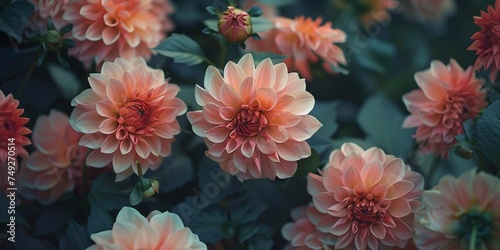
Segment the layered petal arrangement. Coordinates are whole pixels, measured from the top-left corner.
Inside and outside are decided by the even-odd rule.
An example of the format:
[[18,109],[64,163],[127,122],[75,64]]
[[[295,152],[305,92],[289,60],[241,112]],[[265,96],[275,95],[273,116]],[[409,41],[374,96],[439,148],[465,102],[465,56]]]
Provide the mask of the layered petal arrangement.
[[77,132],[70,126],[68,116],[56,110],[52,110],[48,116],[43,115],[38,118],[34,127],[33,136],[33,143],[36,150],[31,154],[27,160],[23,161],[21,170],[19,174],[19,191],[25,198],[30,199],[37,200],[41,203],[47,205],[57,200],[67,191],[72,192],[78,185],[81,189],[82,173],[85,162],[85,158],[89,152],[88,148],[77,145],[83,134]]
[[475,52],[477,56],[474,66],[475,71],[483,68],[490,71],[490,79],[493,83],[496,79],[500,68],[500,30],[497,28],[500,23],[500,2],[496,0],[494,8],[490,4],[487,9],[487,12],[481,11],[481,16],[474,16],[474,22],[481,30],[473,34],[471,38],[474,41],[467,49]]
[[72,39],[76,42],[76,46],[69,50],[69,54],[75,56],[86,65],[90,65],[91,61],[95,59],[98,65],[105,61],[112,61],[116,58],[123,58],[129,60],[135,57],[140,56],[149,59],[152,52],[150,49],[158,45],[165,37],[166,33],[173,29],[173,22],[166,16],[175,10],[169,0],[83,0],[81,1],[72,1],[68,4],[63,17],[65,23],[72,23],[74,26],[72,32]]
[[92,234],[91,238],[96,244],[87,248],[87,250],[111,250],[115,249],[128,250],[135,250],[137,249],[150,250],[183,249],[188,250],[206,250],[207,246],[199,240],[198,236],[192,232],[189,228],[185,227],[179,216],[173,213],[165,212],[162,213],[156,210],[152,212],[146,217],[142,216],[138,211],[130,207],[123,207],[118,214],[111,230],[101,232]]
[[74,129],[85,134],[80,140],[79,144],[93,150],[86,159],[86,164],[90,166],[100,168],[112,163],[113,168],[117,175],[117,180],[121,180],[129,176],[134,172],[138,173],[137,167],[139,162],[143,172],[150,168],[155,169],[160,165],[162,158],[169,155],[174,136],[180,132],[180,127],[176,118],[186,112],[187,108],[185,103],[176,96],[180,89],[177,85],[169,83],[165,78],[163,71],[149,68],[143,58],[136,58],[129,61],[119,58],[112,62],[105,62],[100,73],[90,74],[89,81],[91,88],[84,91],[73,99],[72,104],[75,108],[70,116],[70,122]]
[[8,144],[10,143],[14,145],[15,149],[15,155],[24,158],[28,158],[28,153],[24,147],[31,144],[31,141],[25,136],[31,133],[30,129],[26,128],[26,123],[28,123],[30,119],[21,116],[25,109],[18,109],[19,101],[13,98],[12,94],[5,96],[3,92],[0,89],[0,159],[0,163],[2,164],[7,162],[8,152]]
[[310,173],[308,177],[307,190],[313,197],[314,206],[322,215],[316,226],[319,231],[331,234],[338,237],[335,244],[335,249],[377,249],[397,246],[403,248],[407,245],[408,240],[413,237],[412,225],[415,211],[419,208],[420,204],[418,200],[423,190],[424,179],[419,173],[412,171],[402,160],[391,155],[387,155],[379,148],[371,148],[366,151],[354,143],[344,143],[339,150],[335,150],[330,154],[329,161],[320,173],[321,175]]
[[69,0],[28,0],[33,4],[35,8],[35,12],[38,16],[44,20],[51,18],[57,29],[61,29],[60,25],[64,23],[63,19],[63,15],[67,4],[68,4]]
[[500,249],[500,180],[495,176],[482,172],[476,174],[476,169],[471,169],[457,178],[450,175],[443,177],[435,188],[423,193],[423,206],[426,208],[415,215],[415,230],[416,234],[414,240],[418,249]]
[[285,55],[292,55],[285,60],[288,67],[297,71],[308,80],[312,80],[312,75],[309,68],[309,63],[316,63],[320,57],[323,62],[323,66],[327,72],[333,72],[332,66],[337,67],[341,64],[347,64],[343,51],[334,43],[345,43],[346,39],[346,35],[341,29],[332,29],[332,24],[328,22],[322,25],[322,19],[318,17],[315,21],[311,18],[306,18],[301,16],[294,19],[282,18],[275,18],[274,21],[277,31],[275,42],[279,52]]
[[255,67],[251,54],[246,54],[236,63],[230,61],[226,65],[222,76],[217,68],[210,66],[206,70],[204,82],[205,89],[197,85],[195,93],[196,102],[204,108],[198,111],[188,112],[187,116],[192,125],[194,131],[198,136],[203,137],[208,148],[206,156],[219,163],[223,170],[241,179],[260,178],[287,178],[292,176],[297,168],[297,160],[310,156],[311,152],[310,146],[305,140],[311,137],[322,125],[317,119],[307,114],[312,110],[315,101],[313,96],[305,90],[305,79],[300,79],[296,73],[289,73],[285,64],[281,63],[273,65],[270,59],[265,59]]
[[326,233],[321,232],[315,228],[317,224],[324,215],[316,209],[312,203],[311,205],[294,208],[291,212],[291,217],[295,221],[285,224],[281,230],[283,237],[290,242],[288,249],[300,250],[319,249],[332,249],[336,240],[336,236]]
[[403,96],[403,100],[410,114],[403,123],[403,127],[417,127],[415,138],[420,145],[422,152],[427,153],[433,152],[446,158],[451,147],[456,143],[455,136],[463,133],[462,123],[475,117],[481,109],[485,108],[488,104],[486,100],[487,94],[487,90],[483,88],[484,80],[476,78],[471,66],[465,70],[452,58],[448,66],[439,61],[432,61],[430,69],[415,74],[415,80],[420,89],[411,92]]

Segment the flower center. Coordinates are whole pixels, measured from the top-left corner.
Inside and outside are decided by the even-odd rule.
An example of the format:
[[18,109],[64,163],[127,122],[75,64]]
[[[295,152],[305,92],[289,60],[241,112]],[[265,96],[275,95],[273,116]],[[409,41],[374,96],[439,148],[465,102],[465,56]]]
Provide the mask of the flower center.
[[486,33],[484,39],[484,49],[491,48],[493,44],[494,45],[497,44],[499,39],[498,38],[492,31],[493,27],[491,27]]
[[471,240],[471,237],[473,234],[474,229],[475,231],[476,242],[487,241],[491,235],[493,231],[492,218],[488,215],[477,211],[473,211],[462,215],[459,221],[459,237],[462,239]]
[[355,234],[359,229],[359,227],[365,227],[370,225],[388,216],[386,212],[390,205],[390,201],[386,199],[376,199],[371,193],[366,190],[361,190],[357,189],[359,190],[355,190],[355,196],[348,197],[343,201],[347,206],[348,214],[348,218],[352,220],[352,230]]
[[7,118],[9,117],[0,116],[0,131],[4,131],[2,133],[7,137],[13,137],[10,135],[12,135],[14,127],[15,127],[11,119]]
[[225,15],[224,20],[226,20],[226,23],[221,30],[221,32],[225,32],[227,30],[232,26],[237,29],[240,29],[245,30],[245,26],[249,26],[246,22],[247,20],[248,14],[242,13],[236,13],[234,7],[228,7],[228,12],[226,16]]
[[127,103],[124,107],[120,108],[119,113],[120,116],[118,121],[128,132],[133,133],[138,130],[144,127],[148,121],[149,117],[149,109],[147,105],[143,101],[139,100],[135,100]]
[[230,135],[233,139],[236,135],[236,133],[240,135],[250,137],[258,135],[263,128],[265,128],[268,122],[267,119],[263,113],[259,103],[257,100],[253,100],[248,104],[242,105],[242,109],[235,117],[232,122],[227,125],[227,128],[233,130]]

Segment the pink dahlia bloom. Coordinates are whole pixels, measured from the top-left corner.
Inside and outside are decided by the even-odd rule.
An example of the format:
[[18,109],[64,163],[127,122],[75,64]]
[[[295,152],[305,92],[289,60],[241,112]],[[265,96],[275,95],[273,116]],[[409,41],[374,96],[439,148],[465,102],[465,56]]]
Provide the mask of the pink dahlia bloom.
[[455,0],[408,0],[411,7],[411,11],[413,15],[418,21],[425,22],[438,22],[443,20],[449,16],[455,13],[456,7]]
[[129,60],[135,57],[140,56],[148,60],[151,54],[151,49],[159,44],[165,37],[167,32],[173,30],[173,22],[166,16],[174,11],[173,5],[167,0],[132,0],[128,1],[120,0],[81,0],[68,3],[67,8],[64,14],[64,22],[73,24],[72,35],[73,39],[76,43],[76,46],[69,50],[69,54],[76,57],[88,66],[94,58],[99,66],[104,61],[112,61],[116,58],[123,58]]
[[316,209],[313,204],[296,208],[291,211],[291,216],[294,221],[285,224],[281,230],[283,237],[291,243],[286,247],[289,249],[299,250],[320,249],[333,249],[335,241],[330,234],[321,232],[316,229],[316,225],[323,216],[323,214]]
[[62,24],[64,23],[63,16],[66,6],[70,0],[28,0],[33,4],[35,8],[34,13],[36,13],[41,19],[46,21],[49,18],[53,20],[53,22],[57,29],[62,28]]
[[0,89],[0,159],[0,163],[6,163],[8,159],[8,148],[10,143],[10,147],[15,146],[15,156],[19,156],[23,158],[28,158],[28,153],[23,147],[31,144],[30,140],[25,136],[31,133],[31,130],[25,127],[26,123],[28,123],[29,119],[21,116],[25,109],[18,109],[19,101],[13,98],[12,94],[5,96],[3,92]]
[[145,250],[165,250],[169,249],[202,250],[206,250],[207,246],[199,240],[198,236],[192,232],[189,228],[185,227],[179,216],[173,213],[165,212],[162,213],[156,210],[150,213],[147,218],[143,216],[136,210],[130,207],[123,207],[118,214],[111,230],[101,232],[92,234],[91,238],[96,244],[87,248],[87,250],[110,250],[114,249],[129,250],[134,250],[138,249]]
[[119,58],[112,62],[105,62],[100,73],[90,74],[89,81],[91,88],[84,91],[73,99],[72,104],[75,108],[70,118],[70,122],[74,129],[85,134],[78,144],[92,149],[86,160],[86,164],[93,167],[100,168],[112,163],[114,170],[117,174],[117,180],[121,180],[137,172],[137,162],[139,162],[144,173],[149,169],[156,169],[160,164],[163,158],[170,154],[174,135],[180,133],[180,127],[176,117],[185,113],[187,108],[184,102],[176,96],[180,89],[177,85],[168,83],[164,76],[163,71],[149,68],[143,58],[136,58],[129,61]]
[[202,106],[204,110],[188,112],[187,116],[196,134],[204,138],[209,149],[206,153],[207,157],[219,163],[223,170],[241,179],[260,178],[289,178],[295,173],[297,166],[297,160],[310,156],[311,152],[310,146],[305,140],[311,137],[322,125],[316,118],[307,114],[311,111],[314,105],[314,97],[305,90],[305,81],[299,78],[296,73],[288,73],[286,65],[282,63],[273,65],[270,59],[265,59],[255,67],[251,54],[245,54],[238,63],[228,62],[225,67],[223,77],[215,67],[209,66],[205,72],[204,89],[197,85],[195,95],[197,103]]
[[329,161],[320,173],[321,175],[309,173],[307,187],[309,192],[313,197],[313,203],[317,210],[323,214],[316,226],[319,231],[331,234],[338,237],[334,249],[376,249],[396,246],[405,247],[408,240],[413,237],[412,225],[414,213],[421,204],[417,199],[422,195],[424,179],[420,174],[411,170],[402,160],[391,155],[386,155],[381,149],[373,147],[365,151],[357,145],[352,143],[344,143],[340,150],[334,150],[330,155]]
[[423,204],[425,208],[417,213],[415,217],[415,230],[416,234],[414,239],[416,246],[420,249],[468,249],[476,243],[475,249],[500,249],[500,180],[494,176],[481,172],[476,174],[476,169],[471,169],[457,178],[449,175],[442,178],[436,188],[423,192]]
[[48,116],[43,115],[38,118],[35,124],[33,134],[33,143],[36,150],[31,154],[27,160],[23,161],[21,170],[19,174],[20,192],[23,196],[29,199],[36,199],[45,205],[53,202],[60,198],[65,192],[74,190],[76,185],[81,187],[82,172],[84,165],[86,156],[89,151],[86,147],[79,146],[78,143],[83,134],[77,132],[70,126],[68,116],[56,110],[52,110]]
[[343,52],[335,43],[344,43],[346,40],[346,35],[341,29],[332,29],[330,21],[322,25],[322,19],[318,18],[315,20],[301,16],[294,19],[282,18],[275,18],[274,21],[277,31],[275,42],[280,54],[292,55],[284,61],[289,68],[295,69],[308,80],[312,80],[312,76],[309,67],[309,63],[316,63],[320,57],[323,62],[323,66],[327,72],[333,72],[331,67],[347,63]]
[[420,89],[411,92],[403,96],[403,101],[411,114],[406,119],[403,124],[403,127],[418,127],[414,137],[421,146],[422,152],[427,153],[434,152],[446,158],[451,147],[456,143],[455,136],[463,133],[462,123],[468,119],[473,118],[478,114],[481,109],[485,108],[488,104],[486,100],[487,94],[486,89],[482,88],[484,81],[476,78],[471,66],[464,71],[460,65],[452,58],[448,67],[439,61],[432,61],[430,69],[415,74],[415,79]]
[[489,6],[488,5],[487,12],[481,11],[481,16],[474,16],[474,23],[479,26],[481,30],[473,34],[471,38],[474,42],[466,49],[469,50],[476,51],[477,58],[474,65],[474,70],[480,70],[482,67],[486,70],[490,69],[490,79],[493,83],[496,79],[500,68],[500,42],[499,44],[500,36],[500,32],[497,28],[500,23],[500,1],[495,1],[495,7]]

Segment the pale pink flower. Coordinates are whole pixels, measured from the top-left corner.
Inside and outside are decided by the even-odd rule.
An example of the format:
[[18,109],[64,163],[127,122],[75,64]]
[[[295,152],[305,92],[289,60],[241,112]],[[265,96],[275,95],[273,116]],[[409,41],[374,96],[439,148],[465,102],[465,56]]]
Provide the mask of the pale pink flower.
[[408,0],[411,7],[411,11],[413,16],[419,21],[424,22],[438,22],[443,20],[449,16],[455,13],[456,7],[455,0]]
[[100,168],[112,163],[114,170],[117,174],[117,180],[123,179],[137,172],[137,162],[139,162],[144,173],[149,169],[155,169],[160,165],[162,158],[169,155],[174,136],[180,132],[180,127],[176,117],[185,113],[187,108],[185,103],[176,96],[180,89],[177,85],[168,83],[162,70],[149,68],[143,58],[136,58],[129,61],[119,58],[112,62],[105,62],[100,73],[90,74],[89,81],[91,88],[84,91],[73,99],[72,104],[75,108],[71,115],[70,122],[74,129],[85,134],[78,143],[93,150],[86,159],[86,164],[93,167]]
[[495,176],[482,172],[476,174],[476,169],[471,169],[457,178],[450,175],[443,177],[435,188],[423,193],[423,203],[424,209],[415,214],[415,243],[419,249],[470,249],[473,231],[476,230],[475,249],[500,249],[500,180]]
[[323,62],[323,66],[327,72],[333,73],[332,66],[337,67],[341,64],[347,64],[343,50],[333,43],[345,43],[346,39],[346,35],[341,29],[333,29],[330,22],[321,25],[323,19],[319,18],[315,20],[301,16],[294,19],[282,18],[275,18],[274,21],[277,31],[275,42],[280,54],[291,55],[285,61],[288,67],[296,70],[304,77],[308,80],[313,79],[309,67],[309,63],[316,63],[320,58]]
[[313,203],[317,210],[324,214],[315,227],[320,231],[331,234],[338,237],[334,249],[376,249],[396,246],[405,247],[409,239],[413,237],[412,225],[414,213],[420,205],[418,199],[422,193],[424,179],[420,174],[411,170],[402,160],[391,155],[386,155],[381,149],[374,147],[365,151],[357,145],[352,143],[344,143],[339,150],[334,150],[330,155],[329,161],[320,173],[321,175],[309,173],[307,187],[309,192],[313,197]]
[[166,16],[175,10],[169,0],[132,0],[128,1],[120,0],[82,0],[80,1],[71,1],[68,5],[63,17],[65,22],[73,24],[72,35],[72,39],[76,42],[76,46],[69,50],[69,54],[74,56],[88,66],[94,58],[99,66],[104,61],[112,61],[116,58],[123,58],[129,60],[135,57],[140,56],[148,60],[152,53],[150,49],[156,46],[166,37],[166,32],[173,31],[173,22]]
[[63,19],[63,15],[67,4],[68,4],[69,0],[28,0],[33,4],[35,8],[34,12],[37,16],[41,18],[40,21],[43,20],[46,22],[48,18],[52,19],[55,26],[58,29],[62,28],[62,24],[64,23]]
[[206,250],[207,246],[199,240],[198,236],[192,232],[189,228],[185,227],[179,216],[173,213],[165,212],[162,213],[156,210],[152,212],[146,217],[142,216],[138,211],[130,207],[123,207],[118,214],[111,230],[104,231],[92,234],[91,238],[96,244],[87,248],[87,250],[111,250],[115,249],[126,250],[173,250],[177,249],[194,250]]
[[255,67],[253,57],[249,54],[245,54],[237,64],[231,61],[227,63],[222,76],[217,68],[210,66],[206,70],[204,83],[205,89],[197,85],[195,93],[197,103],[202,106],[204,110],[188,112],[187,116],[192,125],[194,132],[199,136],[204,137],[208,150],[206,156],[219,163],[223,170],[241,179],[260,178],[289,178],[295,173],[297,166],[297,160],[310,156],[311,152],[310,146],[305,140],[311,137],[322,125],[317,119],[308,114],[314,106],[314,97],[305,90],[305,79],[300,79],[296,73],[289,73],[285,64],[281,63],[273,65],[270,59],[265,59]]
[[289,249],[299,250],[318,249],[333,249],[336,237],[330,234],[321,232],[316,229],[316,225],[323,216],[314,206],[312,203],[311,205],[294,208],[291,212],[291,216],[294,221],[286,224],[282,227],[281,232],[284,238],[291,243],[286,247]]
[[456,143],[455,136],[463,133],[462,123],[469,119],[473,118],[478,114],[481,109],[485,108],[488,104],[486,100],[487,94],[486,89],[482,88],[484,81],[475,77],[474,72],[470,66],[464,71],[460,65],[452,58],[448,67],[439,61],[432,61],[430,69],[415,73],[415,80],[420,89],[415,90],[403,96],[403,100],[410,114],[403,123],[403,127],[417,127],[416,133],[414,137],[421,147],[422,152],[427,153],[434,152],[446,158],[451,147]]
[[31,154],[27,160],[23,161],[21,170],[19,174],[19,190],[21,195],[29,199],[35,199],[39,201],[43,204],[48,204],[53,202],[60,198],[66,192],[70,192],[74,190],[76,185],[81,187],[82,173],[86,157],[89,150],[85,147],[79,146],[78,143],[83,134],[77,132],[70,126],[68,116],[65,114],[55,110],[51,110],[49,116],[43,115],[38,118],[35,124],[33,132],[33,143],[36,150]]
[[[29,119],[21,116],[25,109],[18,109],[19,101],[13,98],[12,94],[5,96],[3,92],[0,89],[0,159],[0,163],[5,163],[8,159],[8,151],[14,152],[14,157],[19,156],[23,158],[28,158],[28,153],[24,147],[31,144],[30,140],[26,136],[32,131],[24,126],[28,123]],[[8,150],[8,147],[14,147],[14,150]]]
[[479,70],[483,68],[486,70],[490,69],[490,79],[493,83],[496,79],[500,68],[500,31],[498,27],[500,23],[500,1],[496,1],[493,8],[490,4],[487,9],[487,12],[481,11],[481,16],[474,16],[474,23],[479,26],[481,30],[473,34],[471,38],[474,42],[466,49],[469,50],[476,51],[477,58],[474,65],[474,70]]

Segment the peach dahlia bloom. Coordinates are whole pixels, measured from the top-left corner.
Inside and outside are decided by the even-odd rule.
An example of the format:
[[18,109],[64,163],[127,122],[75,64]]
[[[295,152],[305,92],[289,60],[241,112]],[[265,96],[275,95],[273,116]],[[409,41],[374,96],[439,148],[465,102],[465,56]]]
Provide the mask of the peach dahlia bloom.
[[321,25],[323,19],[319,18],[315,20],[308,18],[301,16],[294,19],[282,18],[275,18],[274,21],[277,31],[275,42],[280,54],[292,55],[284,61],[290,69],[295,69],[304,77],[308,80],[313,79],[309,67],[309,63],[316,63],[319,58],[324,61],[323,66],[327,72],[333,72],[331,68],[333,66],[337,67],[341,64],[347,64],[343,51],[335,43],[345,43],[346,39],[346,35],[341,29],[333,29],[330,22]]
[[118,214],[111,230],[104,231],[92,234],[91,238],[96,244],[89,247],[85,250],[112,250],[116,249],[125,250],[174,250],[178,249],[189,250],[206,250],[207,246],[199,240],[198,236],[192,232],[189,228],[185,227],[179,216],[173,213],[165,212],[162,213],[156,210],[152,212],[146,217],[142,216],[138,211],[130,207],[123,207]]
[[443,177],[435,188],[423,193],[423,204],[425,208],[417,213],[415,217],[415,230],[416,234],[414,239],[416,246],[420,249],[469,249],[475,231],[475,249],[500,249],[500,180],[495,176],[482,172],[476,174],[476,169],[471,169],[457,178],[450,175]]
[[490,79],[493,83],[496,79],[500,68],[500,31],[498,27],[500,23],[500,1],[495,1],[495,7],[488,5],[487,12],[481,11],[481,16],[474,16],[474,23],[479,26],[481,30],[473,34],[471,38],[474,42],[466,50],[471,50],[476,52],[477,58],[474,65],[474,70],[480,70],[482,67],[486,70],[490,69]]
[[409,93],[403,96],[403,100],[410,114],[403,123],[403,127],[418,127],[414,137],[421,147],[422,152],[427,153],[434,152],[446,158],[451,147],[456,143],[455,136],[464,133],[462,123],[468,119],[473,118],[488,104],[486,100],[487,94],[486,89],[482,88],[484,81],[475,77],[474,72],[470,66],[464,71],[460,65],[452,58],[448,66],[439,61],[432,61],[430,69],[415,73],[415,80],[420,88]]
[[63,19],[63,15],[67,4],[68,4],[69,0],[28,0],[33,4],[35,8],[34,12],[43,20],[47,20],[48,18],[52,19],[55,26],[58,29],[62,28],[62,24],[64,23]]
[[331,234],[338,237],[334,249],[376,249],[396,246],[404,248],[413,235],[412,225],[414,213],[421,204],[417,199],[422,195],[424,179],[420,174],[411,170],[402,160],[391,155],[386,155],[381,149],[373,147],[365,151],[357,145],[352,143],[344,143],[339,150],[335,150],[330,154],[329,161],[319,175],[309,173],[307,186],[308,191],[313,197],[313,203],[317,210],[323,214],[316,226],[319,231]]
[[129,60],[138,56],[144,57],[146,60],[150,58],[151,53],[150,49],[158,45],[165,37],[167,32],[173,30],[173,22],[166,16],[174,11],[173,5],[167,0],[81,0],[68,3],[67,8],[64,14],[64,23],[73,23],[72,36],[77,45],[69,50],[69,54],[74,56],[88,66],[94,58],[99,66],[104,61],[111,61],[119,57]]
[[8,159],[8,147],[9,143],[13,143],[15,155],[24,158],[28,158],[28,153],[24,147],[31,144],[30,140],[26,136],[32,131],[24,126],[28,123],[29,119],[21,116],[25,109],[18,109],[19,101],[13,98],[12,94],[5,96],[3,92],[0,89],[0,159],[0,163],[6,163]]
[[89,151],[86,147],[79,146],[78,143],[83,134],[77,132],[70,126],[68,116],[56,110],[52,110],[48,116],[43,115],[38,118],[35,124],[33,134],[33,143],[36,150],[31,154],[27,160],[23,161],[21,170],[19,174],[20,191],[21,195],[29,199],[35,199],[39,201],[43,204],[48,204],[53,202],[60,198],[67,191],[73,191],[77,185],[81,187],[82,172],[84,165],[86,156]]
[[335,242],[333,235],[321,232],[316,229],[316,225],[323,215],[315,208],[313,204],[308,204],[310,205],[294,208],[291,212],[291,216],[294,221],[286,224],[282,227],[281,232],[284,238],[290,242],[286,249],[300,250],[319,249],[332,249]]
[[72,104],[75,108],[70,117],[70,122],[74,129],[85,134],[78,144],[92,149],[86,160],[86,164],[93,167],[100,168],[112,163],[114,170],[117,174],[117,180],[121,180],[137,172],[137,162],[139,162],[144,173],[149,169],[156,169],[160,164],[163,158],[170,154],[174,135],[180,133],[180,127],[176,117],[185,113],[187,108],[185,103],[176,96],[180,89],[177,85],[168,83],[164,76],[163,71],[149,68],[143,58],[136,58],[129,61],[119,58],[112,62],[105,62],[100,73],[90,74],[89,81],[91,88],[84,91],[73,99]]
[[286,65],[282,63],[273,65],[270,59],[265,59],[255,67],[253,57],[249,54],[245,54],[237,64],[231,61],[226,64],[223,77],[215,67],[209,66],[206,71],[204,80],[205,90],[198,85],[195,92],[196,102],[204,108],[199,111],[188,112],[187,116],[192,125],[194,132],[199,136],[204,137],[208,148],[206,152],[207,157],[219,163],[223,170],[241,179],[260,178],[287,178],[292,176],[297,168],[297,160],[310,156],[311,152],[310,146],[305,140],[311,137],[322,125],[317,119],[308,114],[314,106],[314,97],[305,90],[305,79],[300,79],[296,73],[288,73]]

